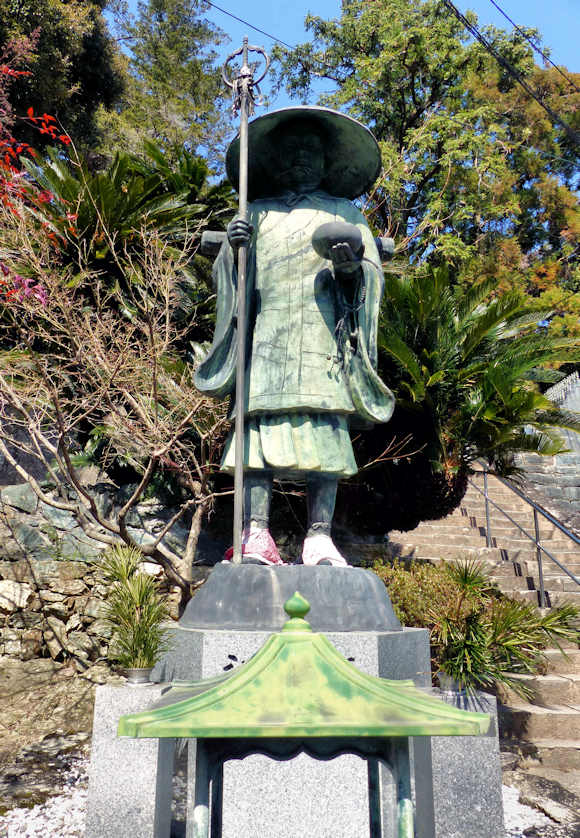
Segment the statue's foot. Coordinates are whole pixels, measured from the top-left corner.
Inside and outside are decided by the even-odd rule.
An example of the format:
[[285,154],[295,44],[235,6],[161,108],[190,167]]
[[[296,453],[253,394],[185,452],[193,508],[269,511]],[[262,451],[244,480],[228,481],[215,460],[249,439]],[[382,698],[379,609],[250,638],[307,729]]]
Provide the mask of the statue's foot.
[[311,566],[324,565],[329,565],[341,567],[351,567],[338,550],[330,537],[322,534],[315,534],[306,538],[304,542],[302,554],[302,564]]
[[[283,566],[286,564],[282,560],[276,545],[268,529],[264,528],[250,527],[244,529],[242,537],[242,564],[257,564],[269,566]],[[233,547],[227,550],[224,556],[225,560],[231,560],[233,556]]]

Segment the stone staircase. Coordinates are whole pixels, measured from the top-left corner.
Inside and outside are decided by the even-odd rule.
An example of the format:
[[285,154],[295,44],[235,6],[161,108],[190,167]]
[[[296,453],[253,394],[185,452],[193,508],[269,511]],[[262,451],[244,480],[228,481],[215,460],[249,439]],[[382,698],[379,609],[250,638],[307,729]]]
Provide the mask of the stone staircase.
[[[486,518],[484,497],[470,485],[459,509],[445,519],[421,523],[413,532],[389,532],[388,550],[392,556],[433,562],[470,557],[483,561],[491,571],[493,580],[504,593],[539,604],[539,581],[535,547],[511,522],[492,507],[490,517],[491,548],[486,546]],[[532,693],[531,702],[524,701],[510,690],[500,692],[499,717],[503,748],[514,751],[529,761],[541,760],[542,767],[562,771],[580,771],[580,647],[568,644],[564,655],[557,649],[547,650],[547,668],[545,674],[534,676],[520,675],[514,676],[526,683]],[[580,546],[564,536],[555,526],[539,516],[541,543],[576,576],[580,578]],[[510,517],[534,535],[533,509],[496,478],[488,476],[489,497],[509,513]],[[543,560],[545,589],[548,606],[568,601],[580,604],[580,587],[545,556]],[[480,472],[472,480],[483,489],[483,476]]]
[[[482,560],[491,572],[493,581],[506,593],[518,596],[539,605],[539,579],[535,545],[507,518],[490,505],[490,547],[486,547],[486,518],[484,497],[470,484],[459,508],[445,519],[422,523],[411,532],[389,532],[388,551],[392,557],[437,561],[470,557]],[[580,578],[580,545],[576,544],[545,519],[539,516],[541,544],[576,576]],[[535,531],[532,508],[494,476],[488,475],[489,497],[505,510],[513,520],[533,536]],[[543,569],[546,603],[549,607],[564,601],[580,602],[580,587],[543,554]],[[479,471],[471,480],[483,490],[483,474]]]
[[533,693],[530,702],[525,701],[508,689],[500,689],[499,718],[500,732],[504,749],[517,751],[521,756],[530,760],[541,760],[543,767],[560,771],[580,771],[580,648],[567,644],[564,649],[565,656],[557,649],[548,650],[546,654],[548,659],[546,674],[540,675],[522,675],[514,676],[525,683]]

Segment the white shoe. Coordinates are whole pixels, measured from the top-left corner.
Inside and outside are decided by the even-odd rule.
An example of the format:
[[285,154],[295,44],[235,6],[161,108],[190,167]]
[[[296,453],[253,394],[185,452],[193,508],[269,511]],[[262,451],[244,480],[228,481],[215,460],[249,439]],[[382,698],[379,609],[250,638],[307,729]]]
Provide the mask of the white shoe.
[[302,563],[309,566],[328,565],[343,567],[351,567],[343,556],[342,556],[329,536],[321,534],[317,534],[307,537],[304,541],[302,555]]

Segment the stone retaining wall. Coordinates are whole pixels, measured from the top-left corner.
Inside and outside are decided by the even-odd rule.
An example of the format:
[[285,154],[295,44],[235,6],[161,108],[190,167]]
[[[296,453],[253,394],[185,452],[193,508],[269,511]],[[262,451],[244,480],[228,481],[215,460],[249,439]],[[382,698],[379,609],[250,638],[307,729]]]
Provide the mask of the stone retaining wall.
[[[529,453],[516,456],[516,463],[523,470],[526,483],[525,491],[542,505],[547,507],[556,505],[555,515],[562,519],[574,514],[580,515],[580,433],[573,430],[556,429],[565,447],[569,449],[568,453],[549,457]],[[580,376],[575,372],[545,392],[544,395],[559,407],[567,411],[580,413]]]
[[76,661],[79,669],[107,656],[110,631],[100,615],[106,588],[99,579],[98,568],[93,563],[107,546],[88,538],[70,513],[40,502],[28,484],[17,484],[0,488],[0,654],[27,660],[37,657],[50,657],[58,662],[68,659]]
[[[102,618],[102,606],[107,589],[99,575],[98,560],[107,545],[87,537],[71,514],[40,501],[27,483],[0,487],[0,654],[27,660],[37,657],[50,657],[57,661],[74,660],[80,670],[107,655],[110,631]],[[138,544],[151,540],[174,511],[153,497],[138,505],[131,513],[129,530]],[[196,561],[202,566],[193,576],[200,582],[212,564],[221,559],[225,546],[202,533],[198,546]],[[102,483],[92,488],[98,505],[109,514],[122,504],[130,487],[124,487],[116,493]],[[188,533],[185,527],[177,524],[165,540],[176,552],[184,548]],[[169,589],[164,589],[161,568],[156,564],[145,562],[143,566],[146,571],[160,576],[163,593],[170,593]]]
[[81,562],[63,561],[31,561],[22,559],[17,561],[0,561],[0,655],[8,655],[27,660],[37,657],[50,657],[58,661],[70,658],[78,663],[80,669],[106,656],[111,632],[102,617],[102,605],[106,588],[99,579],[98,569]]

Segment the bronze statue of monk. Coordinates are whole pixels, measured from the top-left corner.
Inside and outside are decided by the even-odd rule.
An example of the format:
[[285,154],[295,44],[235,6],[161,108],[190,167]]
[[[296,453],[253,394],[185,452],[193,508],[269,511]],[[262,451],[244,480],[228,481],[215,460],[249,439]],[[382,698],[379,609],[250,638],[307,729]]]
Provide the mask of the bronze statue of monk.
[[[330,538],[338,481],[358,472],[348,428],[389,421],[394,405],[393,395],[377,375],[377,321],[384,277],[376,244],[363,215],[350,201],[371,187],[380,170],[380,152],[372,134],[355,120],[334,110],[296,106],[267,114],[249,123],[249,195],[248,222],[233,219],[214,266],[217,300],[217,319],[212,349],[196,371],[196,387],[219,398],[235,392],[236,319],[236,249],[248,245],[246,387],[245,404],[243,561],[274,565],[282,563],[268,526],[273,479],[306,482],[308,498],[308,529],[302,552],[303,564],[347,564]],[[234,140],[227,151],[226,166],[231,183],[238,183],[239,140]],[[232,432],[225,449],[222,469],[234,472],[234,445]]]

